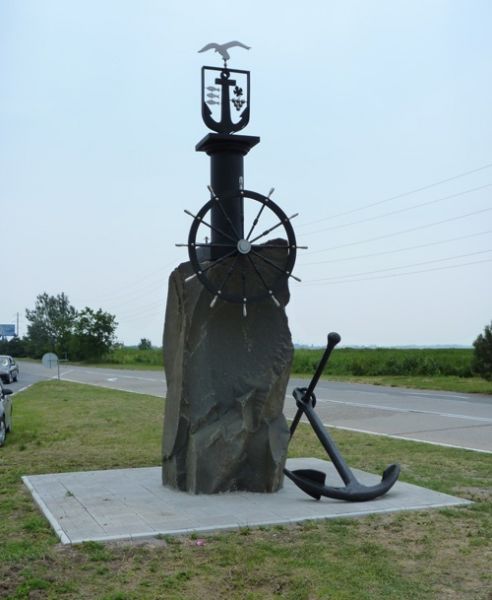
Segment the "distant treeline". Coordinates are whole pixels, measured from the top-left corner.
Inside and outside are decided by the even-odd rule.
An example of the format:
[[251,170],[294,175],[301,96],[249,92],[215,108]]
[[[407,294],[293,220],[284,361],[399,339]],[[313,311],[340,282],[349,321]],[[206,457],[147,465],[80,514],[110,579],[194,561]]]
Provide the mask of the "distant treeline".
[[[473,349],[397,349],[389,348],[363,349],[341,348],[335,350],[332,355],[326,371],[328,375],[376,376],[391,375],[416,375],[420,376],[449,375],[463,377],[469,377],[473,375],[472,369]],[[104,357],[103,362],[112,364],[137,365],[162,365],[162,350],[155,348],[144,350],[140,350],[136,348],[122,347],[114,350]],[[323,349],[295,349],[292,369],[292,373],[311,375],[315,370],[323,353]]]

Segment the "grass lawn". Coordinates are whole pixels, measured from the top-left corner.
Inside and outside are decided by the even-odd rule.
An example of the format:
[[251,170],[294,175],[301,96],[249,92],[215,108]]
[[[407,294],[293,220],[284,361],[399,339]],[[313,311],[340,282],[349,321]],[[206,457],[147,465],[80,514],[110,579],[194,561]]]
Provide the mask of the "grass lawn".
[[[136,599],[254,599],[285,598],[295,600],[334,599],[490,599],[492,590],[492,455],[340,431],[333,432],[338,444],[352,466],[380,473],[389,462],[401,462],[403,480],[474,500],[470,507],[382,515],[357,519],[341,519],[282,527],[250,529],[204,536],[205,545],[197,545],[196,536],[152,540],[141,544],[108,544],[88,543],[71,547],[61,545],[20,480],[22,474],[129,467],[155,466],[159,464],[163,399],[59,381],[40,382],[14,397],[14,431],[0,451],[0,598],[60,598],[122,600]],[[300,426],[290,450],[290,456],[323,456],[317,440],[306,426]]]

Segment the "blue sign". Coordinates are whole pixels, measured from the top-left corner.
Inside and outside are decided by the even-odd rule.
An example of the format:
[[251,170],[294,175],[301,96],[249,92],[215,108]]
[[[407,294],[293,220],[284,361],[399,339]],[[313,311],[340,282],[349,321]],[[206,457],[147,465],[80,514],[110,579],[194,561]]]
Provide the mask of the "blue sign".
[[16,335],[15,330],[15,325],[13,324],[0,324],[0,336],[5,337],[12,337]]

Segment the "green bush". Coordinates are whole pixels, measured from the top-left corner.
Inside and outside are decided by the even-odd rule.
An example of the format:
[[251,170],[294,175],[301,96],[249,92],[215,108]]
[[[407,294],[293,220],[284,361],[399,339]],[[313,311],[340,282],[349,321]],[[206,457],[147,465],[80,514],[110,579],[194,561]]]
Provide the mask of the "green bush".
[[154,348],[141,350],[134,347],[119,347],[114,349],[103,357],[102,362],[112,364],[129,365],[136,364],[140,365],[161,366],[163,365],[162,349]]
[[492,321],[491,324],[485,327],[483,333],[478,336],[474,342],[473,367],[473,371],[488,381],[492,381]]

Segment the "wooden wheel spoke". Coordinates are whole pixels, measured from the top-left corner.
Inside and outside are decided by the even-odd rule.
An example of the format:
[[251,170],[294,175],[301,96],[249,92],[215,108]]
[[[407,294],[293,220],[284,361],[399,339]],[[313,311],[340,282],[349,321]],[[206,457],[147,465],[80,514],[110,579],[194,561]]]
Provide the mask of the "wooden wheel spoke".
[[259,258],[280,272],[289,277],[291,277],[296,280],[300,282],[301,280],[288,271],[277,265],[276,263],[269,259],[263,256],[259,253],[253,250],[252,249],[252,253]]
[[[284,224],[284,220],[280,220],[277,224],[264,231],[264,232],[257,236],[253,239],[248,241],[250,241],[252,245],[254,242],[268,234],[272,231],[281,226]],[[285,221],[289,221],[293,218],[297,216],[297,213],[290,217],[286,217]]]
[[233,272],[237,262],[239,255],[235,255],[234,259],[229,267],[223,280],[221,285],[217,291],[216,295],[215,295],[210,304],[210,307],[213,307],[220,296],[231,275]]
[[218,197],[215,198],[215,199],[223,215],[227,221],[231,228],[233,232],[236,236],[237,240],[241,239],[241,237],[235,227],[229,216],[222,205]]
[[251,236],[257,224],[266,205],[267,204],[262,204],[262,205],[256,217],[253,222],[249,232],[246,238],[249,242],[250,235]]
[[223,290],[233,271],[235,267],[239,257],[240,256],[236,254],[236,255],[229,268],[219,289],[219,294]]
[[237,240],[233,240],[235,239],[223,231],[219,228],[208,223],[202,218],[195,215],[189,211],[185,209],[185,213],[191,216],[195,219],[196,219],[201,223],[202,223],[213,231],[227,238],[233,242],[235,245],[237,242]]
[[287,250],[293,247],[293,246],[286,244],[285,245],[279,244],[254,244],[256,245],[252,245],[252,249],[256,250],[263,249],[269,249],[273,248],[278,249],[285,249]]
[[271,291],[269,287],[265,281],[263,276],[259,270],[257,266],[250,255],[248,253],[247,257],[253,267],[254,270],[261,281],[267,292]]
[[241,271],[242,288],[243,312],[243,317],[247,317],[247,310],[246,305],[247,301],[246,288],[246,276],[243,264]]
[[272,289],[270,289],[256,265],[250,255],[248,255],[248,259],[249,259],[257,275],[260,279],[269,295],[276,306],[279,308],[281,307],[281,304],[274,294]]
[[[219,247],[230,248],[234,248],[238,245],[237,244],[215,243],[192,243],[191,247]],[[176,243],[175,246],[178,247],[190,247],[190,245],[189,243]]]
[[236,248],[230,252],[226,254],[212,262],[206,267],[200,270],[201,271],[197,274],[203,274],[224,261],[237,253],[237,252]]

